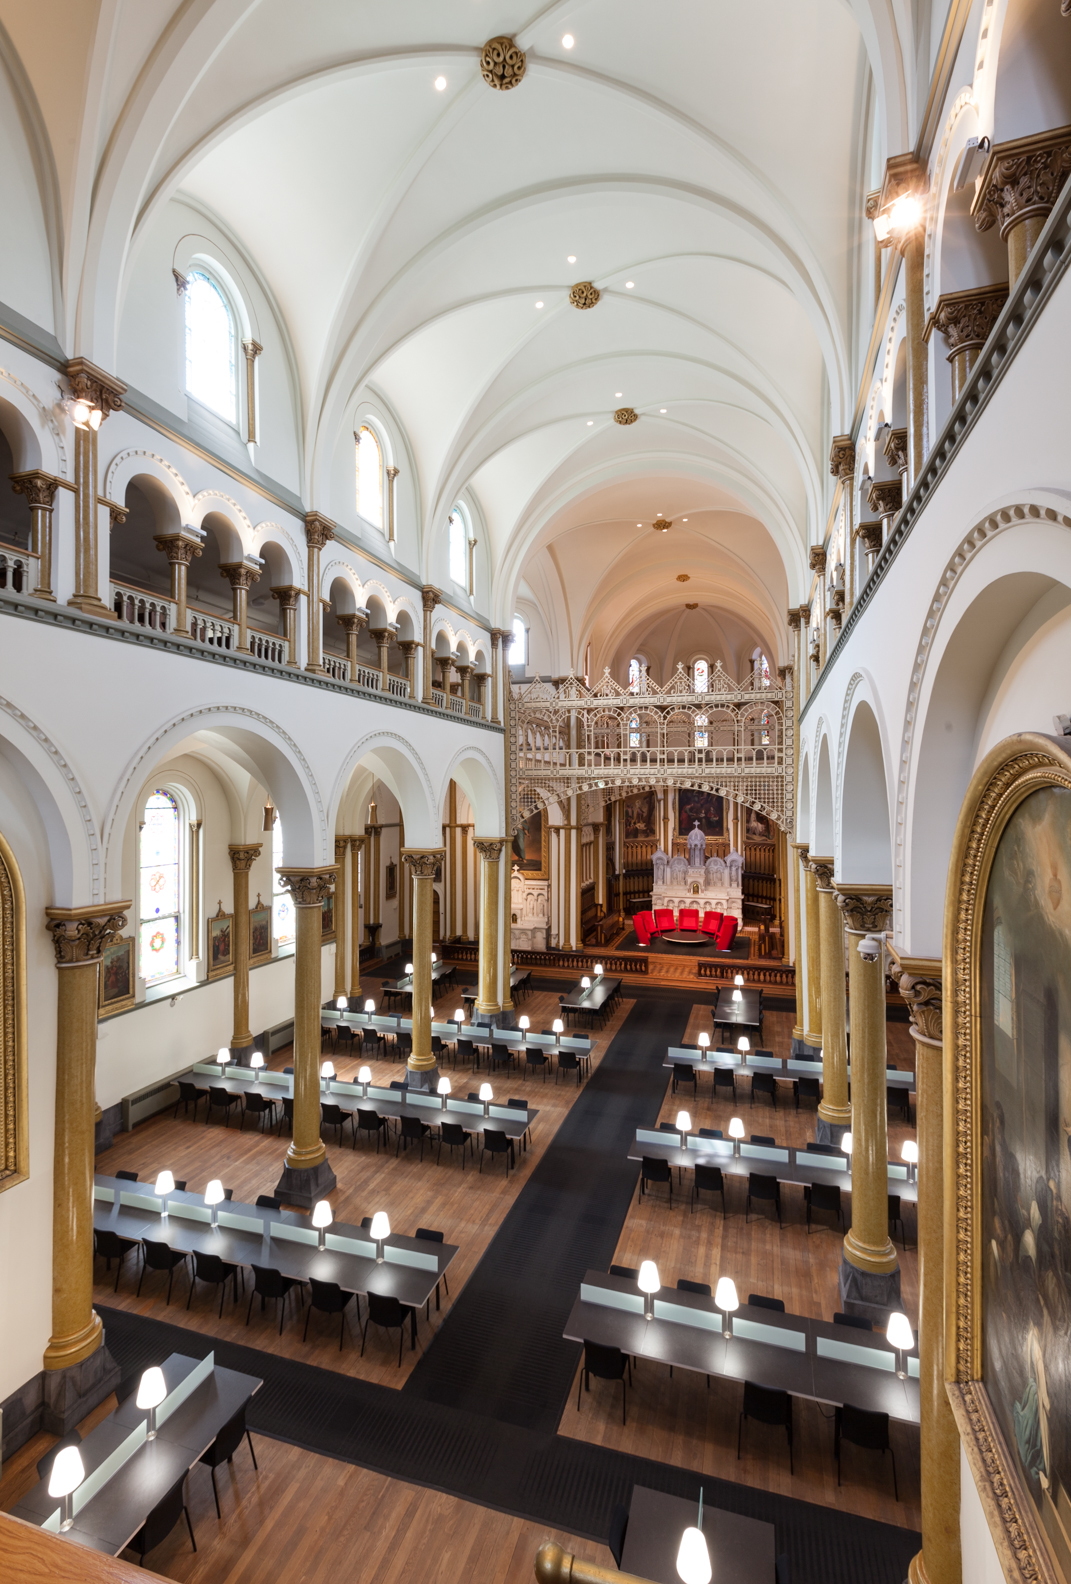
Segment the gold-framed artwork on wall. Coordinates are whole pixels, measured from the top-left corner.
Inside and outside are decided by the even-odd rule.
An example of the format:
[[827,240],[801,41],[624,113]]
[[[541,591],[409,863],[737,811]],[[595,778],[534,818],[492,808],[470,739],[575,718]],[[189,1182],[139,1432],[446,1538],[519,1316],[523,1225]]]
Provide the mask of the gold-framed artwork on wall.
[[335,903],[334,892],[332,891],[322,898],[322,917],[321,932],[323,941],[333,940],[335,936],[335,928],[334,907]]
[[272,953],[272,909],[262,904],[260,893],[258,892],[256,903],[249,913],[250,964],[254,965],[270,960]]
[[1071,1584],[1071,1193],[1071,755],[1059,739],[1026,732],[1004,740],[978,767],[960,813],[949,870],[944,945],[945,1222],[946,1374],[953,1413],[1005,1575],[1032,1584]]
[[207,921],[207,976],[209,980],[221,977],[233,971],[233,914],[224,913],[221,900],[216,915]]
[[387,862],[385,870],[385,883],[384,900],[394,900],[397,896],[397,865],[392,858]]
[[546,879],[549,872],[547,826],[545,811],[541,808],[528,816],[513,836],[510,858],[512,869],[532,879]]
[[135,1005],[134,951],[135,943],[133,937],[112,940],[103,947],[98,982],[98,1010],[101,1018],[128,1010]]

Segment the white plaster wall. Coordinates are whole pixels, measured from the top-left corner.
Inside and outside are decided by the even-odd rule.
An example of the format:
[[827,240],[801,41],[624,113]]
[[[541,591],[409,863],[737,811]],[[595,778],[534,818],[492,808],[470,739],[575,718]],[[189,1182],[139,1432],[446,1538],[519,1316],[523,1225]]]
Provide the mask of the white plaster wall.
[[14,87],[5,67],[0,60],[0,213],[4,218],[4,232],[10,238],[17,238],[18,245],[0,248],[0,300],[48,332],[55,329],[52,290],[52,275],[47,236],[38,184]]
[[964,1450],[960,1447],[960,1526],[963,1584],[1005,1584],[1005,1579]]

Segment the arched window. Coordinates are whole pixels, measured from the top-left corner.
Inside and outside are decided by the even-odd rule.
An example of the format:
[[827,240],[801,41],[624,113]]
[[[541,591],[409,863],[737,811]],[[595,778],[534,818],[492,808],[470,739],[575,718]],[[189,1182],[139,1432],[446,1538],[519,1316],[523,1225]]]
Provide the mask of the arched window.
[[693,688],[696,693],[706,693],[709,689],[709,662],[705,659],[697,659],[693,665]]
[[190,273],[184,295],[185,307],[186,387],[189,395],[232,423],[237,423],[237,337],[234,316],[221,290],[207,274],[198,270]]
[[523,618],[519,615],[515,615],[512,625],[513,636],[508,655],[508,665],[527,666],[528,657],[527,650],[527,631]]
[[767,688],[771,685],[770,669],[768,660],[760,647],[753,651],[752,660],[753,684],[758,687]]
[[643,676],[643,663],[637,656],[629,661],[628,676],[628,689],[630,693],[637,694],[641,692]]
[[357,510],[360,516],[377,528],[383,529],[383,464],[380,443],[374,431],[367,425],[361,425],[356,436],[356,482]]
[[[698,748],[706,748],[708,744],[708,735],[707,731],[708,719],[706,715],[700,714],[695,717],[696,730],[694,736],[694,745]],[[697,687],[696,691],[702,691]]]
[[455,506],[448,519],[449,548],[449,575],[454,582],[467,588],[468,584],[467,551],[468,534],[466,522],[460,507]]
[[139,843],[139,974],[148,985],[179,975],[181,941],[181,817],[178,801],[170,791],[156,789],[147,800]]
[[769,709],[762,712],[761,722],[760,741],[762,745],[770,745],[770,732],[771,718]]
[[641,745],[641,736],[639,728],[639,717],[634,715],[629,718],[629,747],[638,749]]
[[288,889],[283,888],[278,870],[283,863],[283,842],[280,818],[277,813],[272,833],[273,915],[273,933],[276,946],[291,944],[295,940],[296,928],[296,917],[292,895]]

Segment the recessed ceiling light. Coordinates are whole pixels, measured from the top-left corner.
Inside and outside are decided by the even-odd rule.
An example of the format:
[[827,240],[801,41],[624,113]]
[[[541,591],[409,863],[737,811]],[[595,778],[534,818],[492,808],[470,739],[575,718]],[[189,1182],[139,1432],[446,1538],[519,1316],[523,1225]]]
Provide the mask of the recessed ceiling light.
[[637,522],[636,526],[638,527],[642,527],[642,523]]
[[628,280],[625,284],[627,289],[634,289],[634,282]]
[[567,261],[571,264],[576,263],[576,255],[570,255],[567,257]]
[[566,33],[561,40],[563,48],[569,50],[573,48],[575,40],[572,34]]
[[614,394],[616,399],[620,399],[623,394],[620,390]]
[[664,408],[662,408],[659,410],[661,414],[665,414],[668,410]]
[[688,518],[683,518],[682,520],[683,522],[687,522],[688,520]]
[[434,81],[434,87],[439,91],[445,90],[447,83],[447,79],[443,76],[439,75]]
[[588,426],[592,426],[593,424],[593,420],[588,420],[587,422]]
[[542,309],[545,304],[541,301],[537,301],[535,304],[536,309]]

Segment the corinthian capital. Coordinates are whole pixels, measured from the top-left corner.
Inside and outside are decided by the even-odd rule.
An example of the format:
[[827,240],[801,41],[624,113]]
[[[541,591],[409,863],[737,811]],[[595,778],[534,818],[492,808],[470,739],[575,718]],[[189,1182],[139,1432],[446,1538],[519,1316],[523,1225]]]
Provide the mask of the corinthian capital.
[[39,469],[9,475],[14,493],[25,496],[30,507],[52,507],[56,490],[59,486],[59,480]]
[[806,861],[809,868],[814,875],[819,889],[824,890],[833,890],[834,861],[833,857],[823,857],[809,856]]
[[871,483],[867,498],[869,507],[883,516],[895,515],[902,508],[902,482],[898,479]]
[[436,871],[443,861],[445,854],[445,849],[406,851],[402,852],[402,860],[409,868],[414,879],[434,879]]
[[305,527],[306,541],[309,548],[321,549],[334,538],[334,523],[318,512],[308,512],[305,518]]
[[426,612],[433,612],[441,600],[442,596],[441,591],[431,586],[425,586],[421,589],[423,610]]
[[821,546],[810,546],[809,557],[810,570],[818,573],[820,577],[824,572],[826,564],[826,550]]
[[837,887],[836,892],[836,901],[843,914],[846,928],[854,933],[882,933],[886,930],[892,909],[892,893],[879,891],[865,892],[847,891]]
[[228,851],[233,873],[248,872],[259,855],[264,843],[256,843],[228,845]]
[[900,472],[908,467],[907,448],[907,427],[899,429],[890,429],[885,441],[883,449],[884,455],[890,466]]
[[833,438],[829,462],[831,476],[847,481],[854,476],[855,462],[855,446],[850,435],[841,435]]
[[75,358],[67,364],[66,372],[74,399],[85,401],[92,407],[98,408],[105,419],[113,412],[121,411],[123,405],[122,398],[127,388],[125,384],[104,372],[84,358]]
[[160,552],[165,554],[170,564],[183,564],[188,566],[194,558],[202,556],[202,546],[200,541],[179,533],[154,536],[154,542]]
[[942,295],[931,313],[923,335],[928,339],[934,329],[942,334],[948,347],[949,360],[959,352],[980,349],[986,342],[1008,298],[1009,288],[1007,281],[982,288],[973,288]]
[[505,838],[486,839],[482,838],[473,838],[473,846],[478,854],[487,862],[499,862],[505,844]]
[[337,865],[315,868],[279,868],[277,872],[284,887],[290,891],[296,906],[321,908],[325,898],[332,894],[337,874]]
[[1006,239],[1009,230],[1018,222],[1034,215],[1045,216],[1050,212],[1071,170],[1071,126],[1064,127],[995,145],[990,152],[980,175],[972,207],[976,228],[981,232],[999,224],[1001,238]]
[[862,541],[867,552],[874,554],[881,550],[883,538],[883,525],[881,520],[861,522],[856,532],[858,536]]
[[129,900],[77,908],[46,908],[47,927],[52,936],[57,967],[75,966],[94,961],[101,957],[104,947],[121,934],[127,923],[126,912],[133,905]]
[[237,563],[225,563],[218,565],[219,574],[228,581],[232,589],[249,589],[253,583],[259,581],[260,573],[258,568],[244,561]]
[[916,1038],[931,1044],[941,1044],[943,1039],[943,1006],[941,980],[930,977],[918,977],[906,972],[900,976],[899,990],[909,1009],[912,1031]]

